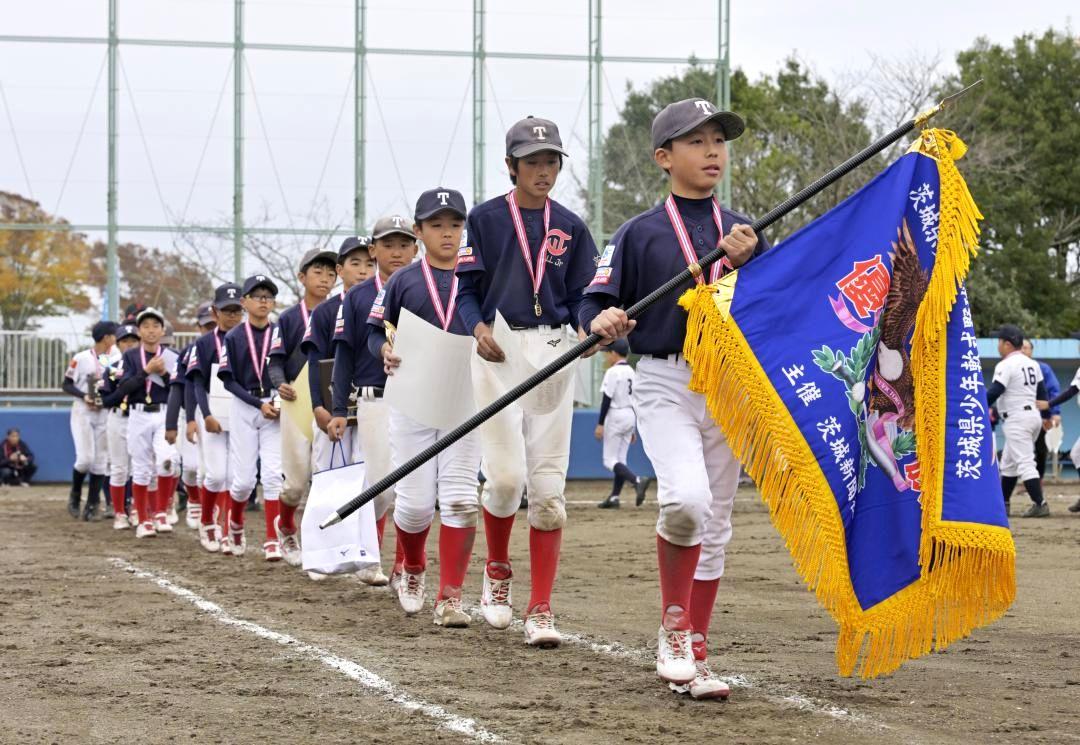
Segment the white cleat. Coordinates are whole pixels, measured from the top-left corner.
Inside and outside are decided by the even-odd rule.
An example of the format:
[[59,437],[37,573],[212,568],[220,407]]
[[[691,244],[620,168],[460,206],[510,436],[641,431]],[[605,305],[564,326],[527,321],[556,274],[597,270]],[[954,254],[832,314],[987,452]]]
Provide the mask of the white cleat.
[[359,569],[355,574],[358,581],[366,585],[376,587],[383,587],[389,585],[389,580],[379,565]]
[[230,539],[231,555],[238,557],[242,557],[246,551],[246,537],[242,530],[238,532],[230,530],[231,534]]
[[297,533],[285,533],[280,526],[280,517],[275,518],[274,526],[280,548],[281,556],[288,565],[293,567],[302,565],[302,555]]
[[220,540],[220,552],[224,555],[232,555],[233,553],[232,541],[228,533],[223,533],[222,537]]
[[152,522],[146,521],[148,522],[139,523],[135,532],[135,537],[140,539],[150,537],[156,537],[157,533]]
[[511,591],[512,574],[501,580],[491,578],[488,572],[488,566],[484,567],[481,604],[481,612],[484,619],[491,627],[498,629],[505,629],[509,627],[513,618]]
[[170,526],[177,524],[179,521],[179,517],[174,505],[170,505],[169,509],[167,513],[167,519]]
[[658,646],[656,666],[657,675],[664,681],[681,685],[689,684],[698,675],[692,648],[692,632],[689,628],[679,629],[667,629],[668,625],[689,627],[688,612],[678,611],[665,613],[664,622],[658,631]]
[[307,576],[313,581],[322,581],[330,579],[330,575],[323,574],[316,572],[312,571],[308,571]]
[[415,574],[404,571],[398,590],[398,597],[400,605],[407,615],[413,615],[422,609],[425,598],[425,571]]
[[389,580],[389,586],[392,592],[396,594],[401,580],[402,572],[400,568],[392,570]]
[[129,529],[131,525],[126,515],[122,513],[115,514],[113,521],[113,530],[124,530]]
[[157,533],[169,533],[173,532],[173,527],[168,521],[166,513],[157,513],[154,517],[153,524]]
[[280,545],[277,541],[272,540],[264,542],[263,547],[265,561],[270,562],[278,562],[282,560]]
[[470,616],[464,611],[459,597],[448,597],[436,602],[434,610],[434,625],[450,628],[467,628],[470,623]]
[[200,524],[198,527],[200,544],[205,550],[212,553],[216,553],[222,550],[221,542],[217,539],[217,527],[215,524],[205,525]]
[[693,699],[700,700],[717,699],[726,700],[730,694],[729,686],[713,674],[705,660],[697,660],[695,664],[696,668],[696,677],[687,684],[681,685],[669,682],[669,689],[676,693],[683,694],[689,694]]
[[549,608],[546,604],[539,604],[533,611],[525,617],[524,627],[525,643],[530,646],[546,649],[556,648],[561,644],[562,638],[555,626],[554,617]]
[[188,528],[192,530],[197,530],[201,524],[201,506],[197,505],[190,504],[185,512],[185,522]]

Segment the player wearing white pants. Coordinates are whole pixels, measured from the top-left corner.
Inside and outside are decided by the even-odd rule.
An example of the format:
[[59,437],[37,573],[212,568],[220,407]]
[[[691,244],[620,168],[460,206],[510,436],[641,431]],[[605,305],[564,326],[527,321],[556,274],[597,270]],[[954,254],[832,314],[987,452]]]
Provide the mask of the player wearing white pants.
[[128,446],[131,457],[132,479],[134,484],[149,487],[155,478],[174,477],[179,474],[179,455],[176,448],[165,440],[165,413],[163,409],[156,411],[146,411],[144,405],[134,404],[129,418],[128,435]]
[[[124,506],[126,485],[131,473],[131,462],[127,442],[127,436],[129,417],[125,410],[114,408],[109,411],[107,422],[107,438],[109,457],[109,489],[114,511],[117,515],[123,515],[125,511]],[[117,520],[117,527],[126,527],[127,523],[121,526]]]
[[604,467],[613,473],[612,489],[608,497],[599,504],[600,508],[620,508],[620,495],[625,482],[632,484],[636,493],[635,506],[643,504],[650,479],[639,478],[628,466],[627,459],[629,448],[635,438],[636,418],[632,403],[632,395],[635,376],[634,370],[625,359],[629,353],[629,345],[620,338],[605,349],[608,366],[601,385],[602,400],[595,435],[602,443],[602,460]]
[[[673,691],[698,699],[727,698],[730,689],[708,666],[708,633],[731,530],[731,511],[740,470],[723,435],[709,416],[704,397],[687,391],[691,371],[681,357],[687,334],[687,314],[677,301],[681,291],[720,280],[723,273],[743,265],[768,248],[768,241],[755,233],[748,218],[720,205],[713,193],[727,166],[727,143],[741,135],[746,125],[736,113],[721,110],[702,98],[691,98],[667,104],[652,120],[650,150],[656,163],[670,178],[670,192],[665,201],[624,222],[604,249],[578,315],[583,328],[607,339],[626,337],[632,349],[642,356],[636,368],[633,399],[644,448],[656,471],[660,509],[656,538],[661,601],[656,670]],[[632,321],[624,311],[688,268],[693,277]],[[701,258],[720,248],[725,256],[702,273]]]
[[1049,515],[1049,508],[1044,499],[1034,451],[1034,444],[1042,428],[1042,417],[1049,418],[1049,412],[1040,415],[1040,402],[1045,403],[1048,398],[1040,366],[1021,351],[1024,338],[1023,333],[1017,326],[1007,324],[998,329],[998,349],[1003,359],[995,366],[992,382],[986,391],[988,404],[997,406],[1006,440],[999,467],[1007,514],[1011,495],[1018,481],[1022,481],[1033,503],[1022,517],[1044,517]]
[[[517,405],[508,406],[480,427],[480,438],[484,456],[482,467],[486,480],[483,490],[482,503],[485,510],[495,517],[508,518],[517,512],[523,492],[527,491],[529,525],[541,531],[561,530],[566,521],[564,493],[573,413],[573,387],[567,383],[561,401],[547,414],[529,414]],[[563,327],[538,327],[515,330],[525,356],[545,364],[565,350],[561,345],[552,346],[549,341],[566,339]],[[474,356],[472,370],[477,407],[483,408],[506,392],[496,374],[493,363]]]
[[732,535],[731,516],[740,468],[722,433],[708,414],[704,395],[689,391],[690,369],[681,355],[666,359],[642,358],[637,365],[633,399],[638,416],[637,424],[646,453],[656,472],[660,512],[657,522],[657,533],[667,541],[678,546],[702,545],[694,575],[695,580],[716,580],[723,576],[726,546]]
[[[265,511],[273,512],[282,490],[281,435],[280,421],[276,419],[267,419],[260,410],[234,398],[229,416],[230,428],[228,456],[231,479],[229,490],[233,503],[243,509],[257,481],[257,476],[261,477],[262,491]],[[262,403],[270,403],[270,396],[262,399]],[[235,523],[235,506],[230,520]],[[234,538],[234,553],[237,546]],[[242,547],[238,554],[244,553]]]
[[110,353],[115,344],[116,323],[101,321],[94,325],[92,332],[94,346],[75,355],[65,373],[62,390],[74,398],[70,416],[70,427],[76,455],[72,476],[72,484],[68,507],[69,513],[77,519],[80,515],[81,490],[84,479],[89,472],[89,489],[85,508],[82,513],[82,519],[95,519],[108,463],[106,424],[107,412],[101,405],[101,391],[105,384],[106,368],[101,361],[102,356]]
[[633,408],[614,408],[609,413],[605,423],[602,444],[602,457],[604,467],[609,470],[613,470],[616,464],[626,462],[629,448],[633,440],[636,424],[636,417]]

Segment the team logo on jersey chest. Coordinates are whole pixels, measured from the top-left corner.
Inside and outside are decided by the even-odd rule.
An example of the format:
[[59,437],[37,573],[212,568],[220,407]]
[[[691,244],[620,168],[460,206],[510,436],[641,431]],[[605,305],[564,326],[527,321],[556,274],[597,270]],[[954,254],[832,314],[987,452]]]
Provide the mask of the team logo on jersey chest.
[[554,256],[562,256],[570,248],[569,243],[572,236],[556,228],[551,228],[545,236],[545,241],[547,244],[547,253]]

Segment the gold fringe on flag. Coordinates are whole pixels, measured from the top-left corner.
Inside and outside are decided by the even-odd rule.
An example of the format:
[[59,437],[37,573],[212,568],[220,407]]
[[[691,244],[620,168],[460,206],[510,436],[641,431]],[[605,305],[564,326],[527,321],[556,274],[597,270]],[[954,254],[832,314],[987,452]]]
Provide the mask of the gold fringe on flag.
[[915,432],[921,475],[922,530],[919,580],[865,611],[859,604],[850,581],[844,528],[836,501],[815,456],[729,312],[739,272],[726,275],[718,284],[690,289],[679,301],[689,314],[684,354],[692,368],[691,390],[705,394],[709,410],[758,487],[773,524],[784,539],[799,574],[839,626],[835,657],[841,674],[870,678],[895,671],[904,661],[930,653],[1001,617],[1015,598],[1015,549],[1009,529],[982,524],[946,522],[941,519],[945,448],[945,326],[977,249],[979,212],[955,163],[967,148],[951,130],[925,129],[910,150],[935,159],[938,165],[940,217],[936,260],[928,289],[918,311],[911,352],[916,400]]

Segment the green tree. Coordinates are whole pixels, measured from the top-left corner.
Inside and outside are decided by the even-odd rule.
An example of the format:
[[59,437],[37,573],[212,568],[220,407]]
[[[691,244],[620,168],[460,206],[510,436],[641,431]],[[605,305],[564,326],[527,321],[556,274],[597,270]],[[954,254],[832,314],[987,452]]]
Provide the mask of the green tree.
[[[0,230],[0,328],[7,330],[28,330],[36,327],[35,320],[45,316],[63,315],[71,311],[86,311],[90,306],[90,299],[84,288],[89,268],[89,248],[83,235],[65,230]],[[38,203],[14,194],[0,192],[0,218],[2,222],[64,225],[65,222],[46,213]]]
[[[866,108],[860,101],[844,102],[825,82],[814,77],[795,60],[788,60],[777,74],[751,83],[740,69],[732,74],[732,108],[747,121],[746,133],[731,144],[732,207],[755,219],[807,184],[870,143],[872,136],[866,122]],[[665,104],[690,97],[715,98],[714,70],[693,64],[680,75],[658,79],[643,90],[630,89],[619,120],[609,129],[605,141],[604,226],[609,234],[630,217],[656,204],[668,191],[668,177],[653,163],[650,136],[652,118]],[[767,231],[773,243],[830,209],[872,177],[883,164],[881,158],[852,173],[841,182],[781,220]]]
[[994,45],[983,38],[957,56],[958,75],[944,82],[941,90],[954,89],[983,78],[984,82],[946,122],[963,135],[972,151],[960,164],[984,217],[982,240],[983,255],[974,265],[969,291],[978,330],[983,333],[1005,322],[1018,323],[1032,335],[1061,336],[1080,327],[1080,281],[1076,272],[1080,256],[1080,183],[1076,170],[1080,160],[1080,105],[1077,83],[1080,78],[1080,45],[1071,34],[1050,30],[1041,35],[1025,34],[1008,46]]

